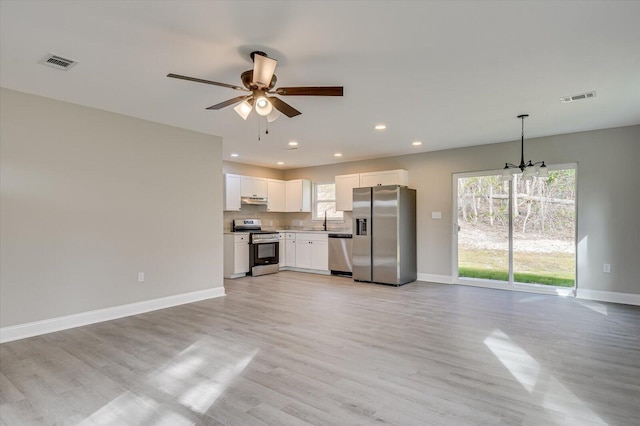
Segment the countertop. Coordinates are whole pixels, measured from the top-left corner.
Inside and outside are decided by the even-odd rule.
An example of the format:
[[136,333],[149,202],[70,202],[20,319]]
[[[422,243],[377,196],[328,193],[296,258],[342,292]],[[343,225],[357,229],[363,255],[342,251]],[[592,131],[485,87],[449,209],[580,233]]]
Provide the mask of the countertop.
[[[331,234],[350,234],[353,232],[346,230],[326,230],[328,231],[313,229],[285,229],[287,230],[278,229],[273,232],[284,233],[308,233]],[[224,234],[229,234],[240,235],[244,234],[247,235],[250,233],[246,231],[238,231],[234,232],[230,231],[225,231]]]
[[284,233],[310,233],[331,234],[351,234],[351,231],[345,230],[326,230],[328,231],[313,229],[290,229],[286,230],[277,230],[277,232]]

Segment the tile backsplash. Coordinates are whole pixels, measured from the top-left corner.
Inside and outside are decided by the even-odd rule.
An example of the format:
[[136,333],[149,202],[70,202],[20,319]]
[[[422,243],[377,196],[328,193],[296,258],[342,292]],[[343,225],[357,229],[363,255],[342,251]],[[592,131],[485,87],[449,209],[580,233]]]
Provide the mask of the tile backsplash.
[[[269,230],[286,229],[291,229],[322,230],[323,226],[323,221],[312,221],[312,213],[282,213],[266,212],[266,206],[254,206],[248,205],[242,207],[242,211],[227,211],[223,212],[223,220],[224,232],[228,232],[232,230],[232,223],[234,219],[251,219],[255,218],[261,220],[263,229]],[[327,225],[328,230],[342,232],[351,232],[352,226],[352,212],[344,212],[344,221],[338,222],[329,221]]]

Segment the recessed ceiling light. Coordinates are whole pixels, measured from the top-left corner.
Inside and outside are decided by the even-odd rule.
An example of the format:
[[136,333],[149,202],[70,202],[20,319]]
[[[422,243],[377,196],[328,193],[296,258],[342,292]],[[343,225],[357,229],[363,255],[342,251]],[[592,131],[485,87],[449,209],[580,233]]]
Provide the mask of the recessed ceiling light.
[[298,142],[295,141],[291,141],[287,144],[290,146],[298,146]]
[[422,145],[422,142],[420,141],[416,141],[412,142],[413,147],[414,146],[418,146]]
[[236,153],[231,153],[230,156],[233,157],[237,157],[240,155]]
[[276,165],[284,165],[284,162],[280,161],[276,163],[278,164]]
[[374,126],[375,130],[382,130],[386,129],[386,125],[382,124],[378,124]]
[[340,153],[336,153],[335,152],[334,157],[342,157],[342,154]]

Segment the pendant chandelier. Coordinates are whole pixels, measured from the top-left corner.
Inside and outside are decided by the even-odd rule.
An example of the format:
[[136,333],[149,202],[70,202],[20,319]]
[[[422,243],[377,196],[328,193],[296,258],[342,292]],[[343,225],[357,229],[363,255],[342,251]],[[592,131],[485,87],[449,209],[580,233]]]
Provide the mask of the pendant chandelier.
[[505,163],[502,176],[502,180],[512,180],[513,175],[522,173],[522,180],[532,180],[534,176],[541,177],[548,177],[548,168],[543,160],[534,163],[530,160],[526,164],[524,160],[524,119],[528,117],[528,114],[523,114],[516,117],[522,120],[521,149],[521,160],[519,166],[511,163]]

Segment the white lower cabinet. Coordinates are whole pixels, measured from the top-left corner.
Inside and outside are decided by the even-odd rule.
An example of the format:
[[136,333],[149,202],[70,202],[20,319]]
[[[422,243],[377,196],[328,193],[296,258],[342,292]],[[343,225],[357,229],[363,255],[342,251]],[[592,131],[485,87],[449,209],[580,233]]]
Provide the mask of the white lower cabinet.
[[286,248],[285,249],[284,266],[289,267],[296,267],[296,239],[295,241],[296,233],[285,233],[285,244]]
[[224,234],[224,277],[229,278],[236,278],[244,276],[249,272],[249,233],[236,233],[232,234]]
[[286,250],[285,237],[285,233],[279,233],[279,246],[278,244],[279,250],[278,256],[279,258],[279,269],[281,269],[285,266]]
[[295,251],[296,255],[295,264],[296,268],[324,271],[328,271],[328,235],[323,233],[297,233],[295,243],[296,244]]

